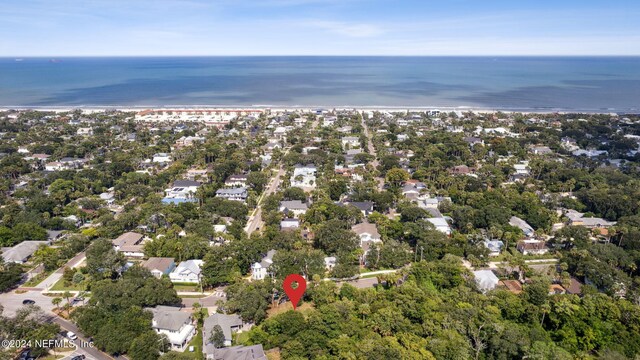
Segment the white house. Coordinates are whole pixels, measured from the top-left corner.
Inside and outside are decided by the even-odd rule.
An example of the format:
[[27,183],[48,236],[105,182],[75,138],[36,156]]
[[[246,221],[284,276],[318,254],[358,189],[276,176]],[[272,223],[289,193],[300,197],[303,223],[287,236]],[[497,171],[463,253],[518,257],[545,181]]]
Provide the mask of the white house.
[[153,313],[152,324],[152,328],[157,334],[166,335],[172,350],[181,352],[185,350],[189,342],[195,334],[196,330],[192,323],[191,314],[185,311],[180,311],[180,307],[162,306],[157,306],[154,308],[145,309]]
[[242,187],[246,186],[248,177],[248,175],[242,174],[238,174],[236,175],[232,175],[228,177],[225,181],[225,186],[230,187]]
[[273,262],[273,257],[277,250],[269,250],[266,255],[261,262],[257,262],[253,264],[251,270],[252,274],[251,276],[253,280],[263,280],[269,273],[269,269]]
[[341,141],[343,148],[359,148],[360,146],[360,139],[357,137],[350,136],[348,137],[342,137]]
[[489,256],[494,257],[500,255],[501,252],[504,246],[504,243],[500,240],[485,240],[484,243],[485,247],[489,250]]
[[178,283],[199,283],[201,279],[201,268],[203,264],[203,260],[189,260],[178,263],[178,265],[169,275],[171,282]]
[[246,201],[248,194],[247,188],[243,187],[238,187],[240,188],[218,189],[216,192],[216,197],[220,197],[228,200],[237,201],[242,201],[242,202]]
[[427,218],[426,220],[430,222],[430,223],[434,225],[435,229],[446,234],[447,235],[451,235],[452,231],[451,228],[445,218],[441,217],[437,217],[433,218]]
[[292,214],[296,217],[301,216],[299,215],[305,214],[308,209],[307,204],[299,200],[294,200],[290,201],[282,201],[280,204],[279,211],[283,213],[287,213]]
[[94,133],[92,128],[88,127],[80,127],[82,128],[78,128],[76,134],[82,136],[90,136]]
[[60,162],[50,162],[45,164],[45,170],[48,171],[56,171],[69,170],[70,168],[69,166]]
[[296,229],[300,227],[300,222],[298,219],[292,218],[285,218],[280,222],[280,226],[281,230],[294,229]]
[[157,163],[169,163],[173,160],[171,160],[171,155],[167,153],[155,153],[152,158],[152,162]]
[[316,176],[317,168],[311,164],[306,166],[296,166],[292,175],[290,181],[292,187],[312,188],[316,188]]
[[197,191],[201,184],[199,182],[190,180],[176,180],[171,188],[165,190],[165,196],[162,201],[166,203],[194,202],[197,201],[196,195]]
[[499,282],[499,278],[490,270],[477,270],[473,272],[478,289],[479,290],[484,293],[491,290],[495,289]]
[[351,229],[358,237],[360,240],[360,246],[363,250],[363,254],[361,260],[364,262],[369,251],[371,244],[376,243],[382,243],[381,237],[377,230],[376,224],[366,223],[359,223],[361,224],[354,225]]

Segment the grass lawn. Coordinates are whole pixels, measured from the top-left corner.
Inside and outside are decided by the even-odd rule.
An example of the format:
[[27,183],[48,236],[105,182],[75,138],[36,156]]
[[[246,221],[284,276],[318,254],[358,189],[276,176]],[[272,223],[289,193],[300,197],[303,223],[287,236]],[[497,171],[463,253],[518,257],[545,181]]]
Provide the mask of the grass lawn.
[[[188,344],[184,354],[192,355],[194,359],[203,360],[204,358],[202,346],[203,342],[202,328],[199,324],[197,328],[197,333]],[[204,319],[205,319],[209,316],[208,309],[203,308],[204,314],[205,312]],[[194,352],[189,352],[189,346],[194,346]]]
[[50,290],[57,291],[84,291],[86,288],[86,282],[83,282],[77,285],[72,283],[68,286],[65,286],[64,281],[65,280],[61,278],[56,284],[54,284]]
[[247,332],[243,332],[241,333],[237,333],[233,334],[234,338],[234,340],[233,344],[236,345],[242,345],[247,341],[249,337],[249,333]]
[[[271,317],[280,313],[285,312],[290,310],[294,310],[291,302],[288,302],[281,304],[278,306],[267,310],[268,317]],[[296,311],[306,312],[304,311],[306,311],[314,308],[313,304],[309,302],[305,302],[297,307]]]
[[199,292],[200,290],[200,286],[196,284],[180,283],[174,283],[173,285],[174,289],[178,292]]
[[180,298],[203,298],[209,296],[207,295],[179,295]]

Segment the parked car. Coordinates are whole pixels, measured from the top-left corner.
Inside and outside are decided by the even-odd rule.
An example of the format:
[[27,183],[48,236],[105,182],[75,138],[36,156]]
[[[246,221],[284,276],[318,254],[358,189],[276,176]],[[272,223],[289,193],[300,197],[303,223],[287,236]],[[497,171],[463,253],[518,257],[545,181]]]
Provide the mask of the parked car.
[[31,305],[35,304],[35,301],[30,299],[27,299],[23,300],[22,304],[25,305]]
[[77,339],[77,335],[74,332],[68,331],[66,335],[67,335],[68,338],[72,340],[76,340]]
[[85,355],[79,355],[72,357],[71,360],[82,360],[86,358]]

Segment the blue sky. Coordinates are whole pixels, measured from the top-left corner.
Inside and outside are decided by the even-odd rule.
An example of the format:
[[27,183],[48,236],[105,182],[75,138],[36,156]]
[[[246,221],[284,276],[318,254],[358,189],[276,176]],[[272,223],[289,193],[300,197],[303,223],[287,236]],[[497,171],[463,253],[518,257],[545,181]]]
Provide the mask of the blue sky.
[[179,55],[640,55],[640,1],[633,0],[390,0],[3,0],[0,9],[0,56],[78,56]]

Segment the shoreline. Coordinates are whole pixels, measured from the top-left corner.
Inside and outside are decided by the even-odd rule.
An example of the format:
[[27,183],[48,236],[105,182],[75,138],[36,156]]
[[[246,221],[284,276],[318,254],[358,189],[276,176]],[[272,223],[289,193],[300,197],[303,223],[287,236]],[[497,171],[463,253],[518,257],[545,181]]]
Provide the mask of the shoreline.
[[589,114],[640,114],[640,110],[633,110],[623,111],[616,109],[569,109],[555,108],[551,109],[521,108],[493,108],[477,106],[397,106],[371,105],[270,105],[266,104],[252,105],[189,105],[170,104],[166,105],[86,105],[70,106],[66,105],[54,106],[10,106],[0,105],[0,111],[27,111],[68,112],[79,110],[90,113],[111,111],[115,110],[125,112],[137,112],[145,110],[226,110],[231,111],[254,110],[266,110],[278,112],[293,111],[315,112],[321,110],[344,110],[391,112],[420,112],[429,111],[452,112],[494,113],[500,112],[504,113],[541,114],[570,114],[574,113]]

